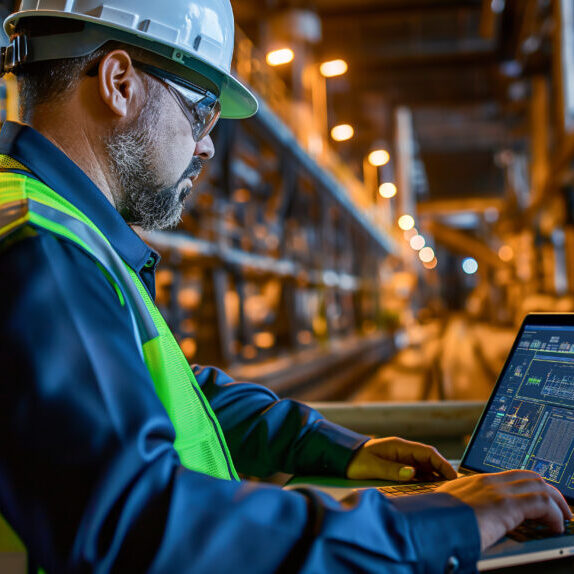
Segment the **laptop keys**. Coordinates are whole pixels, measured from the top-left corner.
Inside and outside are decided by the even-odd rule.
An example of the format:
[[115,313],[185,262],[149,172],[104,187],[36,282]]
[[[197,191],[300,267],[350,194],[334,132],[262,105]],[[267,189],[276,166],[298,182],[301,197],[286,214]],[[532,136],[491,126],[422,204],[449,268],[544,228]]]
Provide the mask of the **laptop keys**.
[[430,483],[415,483],[400,485],[378,487],[378,490],[382,493],[387,496],[393,497],[411,495],[424,494],[433,492],[443,482],[434,482]]

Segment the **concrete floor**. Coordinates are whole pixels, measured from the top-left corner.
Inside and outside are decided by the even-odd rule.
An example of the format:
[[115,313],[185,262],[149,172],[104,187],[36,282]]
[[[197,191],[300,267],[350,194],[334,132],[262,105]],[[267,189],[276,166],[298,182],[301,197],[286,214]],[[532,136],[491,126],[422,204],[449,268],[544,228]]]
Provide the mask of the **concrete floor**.
[[410,329],[408,333],[409,344],[398,353],[392,361],[379,368],[349,400],[355,402],[386,401],[403,402],[425,400],[483,400],[487,399],[508,354],[516,333],[515,329],[497,327],[487,324],[470,321],[463,315],[453,315],[443,322],[438,321]]

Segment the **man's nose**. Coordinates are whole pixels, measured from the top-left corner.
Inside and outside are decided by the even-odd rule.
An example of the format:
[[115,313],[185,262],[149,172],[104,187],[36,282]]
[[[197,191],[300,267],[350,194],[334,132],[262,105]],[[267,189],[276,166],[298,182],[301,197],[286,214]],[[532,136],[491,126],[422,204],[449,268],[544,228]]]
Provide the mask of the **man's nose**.
[[195,155],[200,156],[201,159],[208,160],[212,159],[215,153],[214,145],[211,137],[208,135],[201,140],[197,143],[195,151]]

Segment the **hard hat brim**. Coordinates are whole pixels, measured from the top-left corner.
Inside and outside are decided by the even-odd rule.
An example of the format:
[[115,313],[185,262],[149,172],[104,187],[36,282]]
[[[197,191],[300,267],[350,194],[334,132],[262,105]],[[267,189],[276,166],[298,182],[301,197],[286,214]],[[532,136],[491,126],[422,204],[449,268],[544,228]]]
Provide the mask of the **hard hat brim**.
[[[188,51],[184,51],[180,45],[166,41],[159,41],[142,31],[110,22],[103,22],[97,18],[81,14],[56,12],[51,10],[28,10],[12,14],[5,19],[4,28],[9,37],[13,34],[17,25],[21,20],[29,18],[48,17],[76,20],[95,25],[105,32],[100,36],[106,40],[94,46],[84,45],[78,53],[64,55],[36,58],[32,57],[31,61],[37,61],[85,55],[96,49],[108,40],[118,40],[128,44],[141,47],[168,59],[179,65],[182,78],[186,77],[186,67],[195,78],[199,74],[204,76],[218,88],[221,105],[221,117],[229,119],[244,119],[252,116],[258,111],[258,102],[253,93],[242,83],[225,70],[219,68]],[[174,54],[180,56],[175,59]]]

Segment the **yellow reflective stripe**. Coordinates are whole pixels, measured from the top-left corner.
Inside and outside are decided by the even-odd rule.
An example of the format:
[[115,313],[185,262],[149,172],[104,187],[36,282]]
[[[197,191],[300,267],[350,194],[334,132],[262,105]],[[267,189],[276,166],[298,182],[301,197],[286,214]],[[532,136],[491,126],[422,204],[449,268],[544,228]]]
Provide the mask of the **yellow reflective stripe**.
[[19,198],[13,201],[0,206],[0,237],[6,235],[14,229],[24,223],[28,220],[28,209],[27,202]]
[[25,224],[28,220],[28,216],[24,216],[20,218],[3,227],[0,228],[0,237],[2,237],[8,234],[14,229],[18,228],[20,225]]
[[1,204],[12,203],[18,201],[25,201],[25,195],[24,191],[20,192],[2,191],[1,194]]
[[27,195],[29,199],[48,207],[54,209],[54,208],[81,221],[90,227],[102,237],[105,238],[102,232],[80,211],[71,204],[58,196],[59,201],[56,201],[56,195],[52,199],[47,192],[49,188],[44,187],[40,194],[28,186],[27,191]]
[[[11,201],[31,199],[41,204],[51,208],[55,208],[83,222],[102,237],[108,241],[104,234],[95,226],[91,220],[72,204],[41,182],[22,174],[12,173],[7,172],[2,174],[0,182],[0,205]],[[2,158],[9,157],[0,155],[0,167],[2,167]]]

